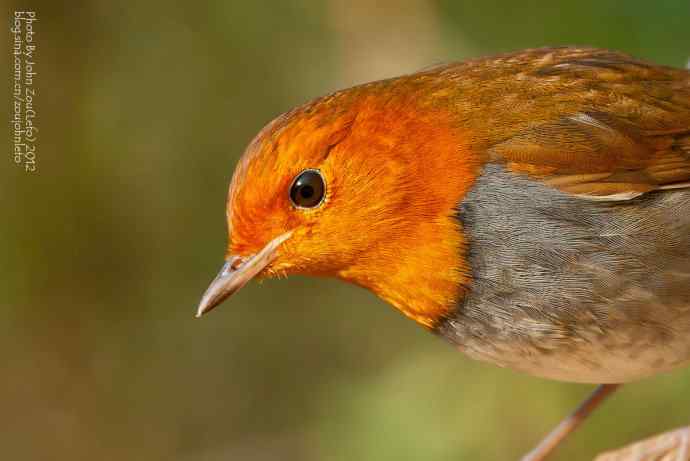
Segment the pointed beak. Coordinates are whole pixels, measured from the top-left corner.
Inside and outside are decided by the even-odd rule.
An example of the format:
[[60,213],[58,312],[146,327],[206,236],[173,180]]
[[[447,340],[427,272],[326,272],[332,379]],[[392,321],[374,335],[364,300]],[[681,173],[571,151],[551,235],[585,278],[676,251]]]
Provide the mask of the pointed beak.
[[276,258],[279,246],[291,236],[292,232],[287,232],[273,239],[259,252],[249,257],[230,256],[204,294],[199,304],[196,315],[197,318],[210,311],[240,289],[248,282],[257,275]]

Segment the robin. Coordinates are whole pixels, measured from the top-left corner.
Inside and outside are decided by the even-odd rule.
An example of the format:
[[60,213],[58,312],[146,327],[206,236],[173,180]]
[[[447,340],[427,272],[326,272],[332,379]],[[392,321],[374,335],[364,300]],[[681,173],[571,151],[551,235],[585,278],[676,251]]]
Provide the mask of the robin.
[[600,49],[565,47],[536,49],[436,67],[418,73],[361,85],[316,99],[273,120],[252,140],[233,175],[227,203],[228,243],[226,263],[201,300],[197,315],[207,312],[254,278],[305,274],[336,277],[371,290],[418,324],[447,340],[473,358],[555,380],[601,384],[593,396],[525,459],[542,460],[585,416],[620,384],[690,364],[690,71],[651,64],[620,53]]

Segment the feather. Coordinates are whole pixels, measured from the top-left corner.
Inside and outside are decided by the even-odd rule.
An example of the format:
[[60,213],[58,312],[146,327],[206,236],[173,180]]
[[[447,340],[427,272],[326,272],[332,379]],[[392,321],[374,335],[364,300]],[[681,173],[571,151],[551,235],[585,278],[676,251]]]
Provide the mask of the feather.
[[[478,114],[470,122],[486,145],[487,161],[506,165],[509,169],[541,180],[555,188],[578,197],[599,200],[628,200],[650,191],[690,187],[690,71],[644,63],[624,54],[602,50],[582,48],[529,50],[489,61],[476,61],[447,71],[471,77],[458,82],[463,88],[471,86],[473,74],[485,80],[483,85],[477,86],[478,100],[488,103],[480,109],[494,117],[490,121]],[[513,75],[505,80],[506,72]]]

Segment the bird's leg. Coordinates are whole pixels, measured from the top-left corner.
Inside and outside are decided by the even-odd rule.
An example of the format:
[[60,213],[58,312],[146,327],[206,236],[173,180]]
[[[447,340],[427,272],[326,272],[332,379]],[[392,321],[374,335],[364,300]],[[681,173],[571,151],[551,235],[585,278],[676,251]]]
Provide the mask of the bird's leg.
[[523,457],[521,461],[541,461],[547,458],[560,443],[583,422],[592,411],[617,389],[620,387],[620,384],[604,384],[598,386],[590,396],[584,401],[580,405],[575,411],[566,418],[543,439],[533,450]]

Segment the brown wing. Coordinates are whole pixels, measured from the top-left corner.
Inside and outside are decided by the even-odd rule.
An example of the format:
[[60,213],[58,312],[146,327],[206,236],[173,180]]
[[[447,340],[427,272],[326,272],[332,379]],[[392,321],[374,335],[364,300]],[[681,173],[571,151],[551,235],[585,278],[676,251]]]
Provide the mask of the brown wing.
[[[511,117],[522,117],[526,123],[512,123],[515,128],[505,139],[497,139],[488,147],[489,161],[505,162],[511,170],[537,177],[560,190],[590,199],[609,200],[625,200],[653,190],[690,187],[690,71],[654,65],[635,60],[625,55],[601,50],[565,48],[548,50],[533,50],[503,62],[513,62],[519,71],[515,78],[523,82],[521,90],[529,99],[512,101],[513,107],[503,107],[498,123],[511,124]],[[510,112],[521,110],[525,112],[513,116]]]

